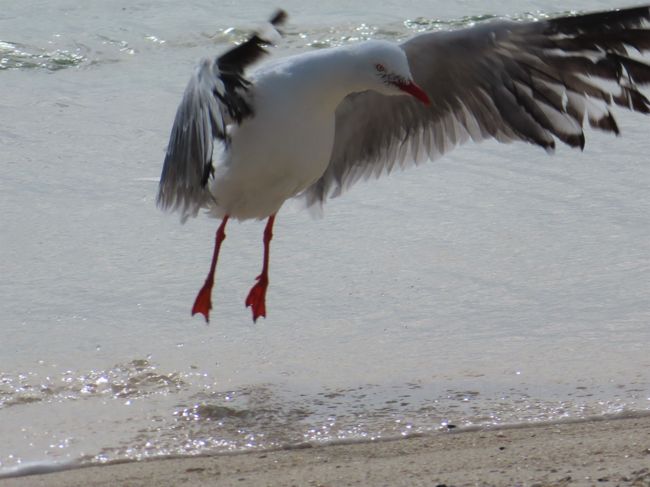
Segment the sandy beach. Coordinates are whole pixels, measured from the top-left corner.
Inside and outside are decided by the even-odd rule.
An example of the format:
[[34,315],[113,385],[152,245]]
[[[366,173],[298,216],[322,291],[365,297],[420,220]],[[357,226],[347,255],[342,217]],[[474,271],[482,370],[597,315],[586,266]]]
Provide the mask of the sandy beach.
[[44,486],[54,487],[93,486],[179,486],[183,485],[256,486],[350,486],[355,485],[386,486],[493,486],[581,486],[600,485],[650,487],[650,415],[631,418],[604,419],[523,427],[470,431],[453,431],[448,433],[389,441],[348,444],[240,454],[146,461],[84,468],[55,473],[2,480],[2,485],[9,487]]

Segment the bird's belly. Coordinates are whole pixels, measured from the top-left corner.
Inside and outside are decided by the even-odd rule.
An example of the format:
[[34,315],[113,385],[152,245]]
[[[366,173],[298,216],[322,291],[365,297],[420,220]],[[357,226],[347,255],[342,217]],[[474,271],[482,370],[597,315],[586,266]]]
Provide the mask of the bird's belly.
[[317,180],[324,172],[330,160],[334,137],[334,117],[304,117],[292,117],[290,123],[258,120],[254,123],[244,124],[234,134],[228,157],[216,170],[215,179],[211,189],[216,201],[215,215],[222,216],[226,214],[238,219],[264,218],[276,213],[285,201],[303,191]]

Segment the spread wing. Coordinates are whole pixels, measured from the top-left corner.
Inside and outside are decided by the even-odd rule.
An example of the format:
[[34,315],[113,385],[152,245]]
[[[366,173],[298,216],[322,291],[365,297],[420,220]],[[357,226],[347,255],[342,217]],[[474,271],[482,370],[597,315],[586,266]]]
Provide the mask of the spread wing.
[[435,158],[468,139],[479,141],[490,137],[503,142],[521,140],[552,150],[558,140],[571,146],[583,148],[585,141],[583,128],[586,124],[616,134],[620,132],[608,107],[613,104],[645,114],[650,113],[650,102],[637,88],[650,82],[650,65],[632,57],[634,51],[643,52],[650,49],[650,30],[646,29],[650,14],[650,6],[524,23],[499,21],[457,31],[429,33],[416,36],[401,45],[407,55],[415,82],[425,90],[432,101],[429,108],[412,98],[383,96],[373,92],[356,93],[345,98],[336,111],[336,130],[333,152],[327,171],[304,194],[309,205],[322,202],[328,197],[337,195],[357,180],[389,172],[395,166]]
[[[228,125],[241,123],[244,119],[253,115],[254,109],[250,101],[249,92],[251,83],[244,77],[244,70],[269,52],[264,48],[270,43],[255,33],[245,42],[216,58],[202,60],[188,83],[174,120],[160,180],[157,203],[162,209],[179,210],[183,219],[196,214],[200,208],[206,205],[211,197],[207,187],[208,180],[214,171],[212,163],[213,144],[216,139],[229,147]],[[286,13],[280,10],[269,21],[274,27],[283,23],[287,17]]]

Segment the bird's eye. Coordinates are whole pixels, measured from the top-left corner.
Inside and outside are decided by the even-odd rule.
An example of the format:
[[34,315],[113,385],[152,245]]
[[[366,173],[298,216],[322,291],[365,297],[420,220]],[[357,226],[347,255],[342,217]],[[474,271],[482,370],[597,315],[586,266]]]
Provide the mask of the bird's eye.
[[375,65],[377,72],[384,72],[385,70],[385,68],[383,64],[378,63],[378,64]]

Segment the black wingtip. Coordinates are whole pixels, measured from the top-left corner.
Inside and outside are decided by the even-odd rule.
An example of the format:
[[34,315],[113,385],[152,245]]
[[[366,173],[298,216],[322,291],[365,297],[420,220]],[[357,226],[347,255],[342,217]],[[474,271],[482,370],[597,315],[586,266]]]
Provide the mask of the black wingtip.
[[[235,47],[218,57],[217,64],[221,71],[241,74],[247,66],[255,62],[269,52],[264,48],[273,43],[269,40],[262,38],[262,34],[254,33],[247,41]],[[269,21],[273,27],[277,30],[277,26],[285,22],[289,15],[283,10],[279,9],[274,14]],[[277,33],[282,34],[279,29]]]
[[282,9],[278,9],[270,19],[269,21],[272,25],[276,26],[284,24],[288,18],[288,15],[286,11]]
[[581,132],[579,139],[580,150],[583,151],[585,147],[586,141],[584,133],[585,132]]

